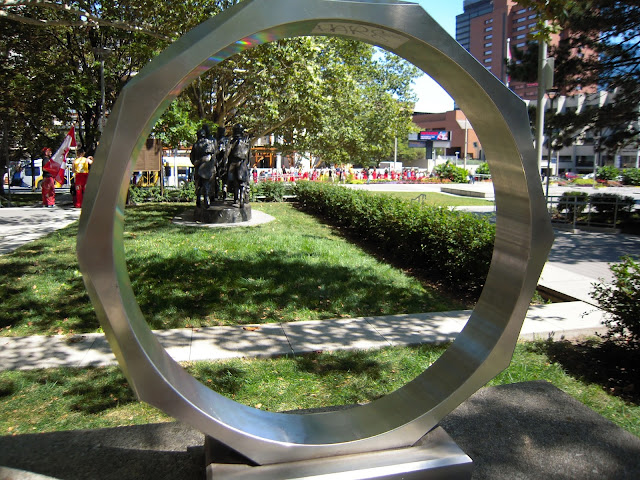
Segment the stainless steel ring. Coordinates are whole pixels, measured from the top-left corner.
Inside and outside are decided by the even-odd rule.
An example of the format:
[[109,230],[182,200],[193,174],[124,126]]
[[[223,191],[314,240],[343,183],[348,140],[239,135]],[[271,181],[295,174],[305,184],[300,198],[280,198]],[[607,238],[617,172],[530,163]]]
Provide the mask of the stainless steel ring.
[[[544,202],[525,104],[452,39],[419,5],[397,1],[373,0],[246,0],[197,27],[166,49],[137,75],[122,92],[110,116],[95,157],[81,215],[77,251],[85,282],[98,316],[118,360],[139,398],[226,444],[257,463],[266,464],[412,445],[448,413],[508,365],[527,309],[552,242],[552,232]],[[463,331],[437,362],[406,386],[368,405],[334,412],[311,414],[280,414],[258,410],[235,402],[200,384],[167,355],[145,322],[130,285],[123,247],[123,210],[133,161],[164,108],[196,77],[225,58],[252,46],[283,38],[305,35],[340,35],[376,44],[403,57],[430,75],[448,91],[468,117],[481,140],[491,167],[497,204],[497,231],[491,268],[481,296]]]

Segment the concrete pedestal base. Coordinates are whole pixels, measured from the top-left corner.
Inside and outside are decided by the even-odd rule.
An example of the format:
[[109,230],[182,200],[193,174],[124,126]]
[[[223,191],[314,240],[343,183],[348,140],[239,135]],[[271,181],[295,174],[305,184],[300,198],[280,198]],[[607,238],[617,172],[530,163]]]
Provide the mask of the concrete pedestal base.
[[438,480],[450,479],[455,480],[470,479],[473,465],[471,460],[453,441],[442,428],[438,427],[426,435],[413,447],[396,449],[278,464],[259,466],[251,466],[240,456],[210,437],[205,438],[205,458],[207,462],[207,480],[287,480],[317,478],[331,478],[403,480],[421,479]]
[[246,203],[242,208],[229,202],[215,202],[206,209],[202,207],[196,206],[194,212],[194,220],[198,222],[210,224],[225,223],[223,224],[234,223],[238,223],[250,221],[252,217],[251,206]]

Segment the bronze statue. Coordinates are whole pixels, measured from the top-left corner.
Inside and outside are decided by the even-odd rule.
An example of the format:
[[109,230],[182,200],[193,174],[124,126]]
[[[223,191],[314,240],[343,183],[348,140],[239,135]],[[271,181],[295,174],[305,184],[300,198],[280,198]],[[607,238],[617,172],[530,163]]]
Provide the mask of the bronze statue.
[[228,167],[227,184],[234,193],[234,203],[239,205],[242,208],[248,201],[248,186],[249,168],[250,142],[249,137],[245,135],[244,128],[241,124],[236,124],[233,128],[233,136],[228,147]]
[[215,183],[216,175],[216,153],[217,149],[216,140],[210,136],[210,130],[208,124],[203,124],[202,128],[197,132],[197,139],[191,150],[190,159],[194,167],[194,178],[196,190],[196,205],[200,207],[202,202],[205,209],[209,207],[211,184]]
[[211,201],[213,202],[219,199],[226,200],[227,190],[228,164],[229,139],[225,134],[226,132],[224,126],[218,126],[216,134],[216,140],[217,148],[215,158],[216,156],[216,174],[211,195]]

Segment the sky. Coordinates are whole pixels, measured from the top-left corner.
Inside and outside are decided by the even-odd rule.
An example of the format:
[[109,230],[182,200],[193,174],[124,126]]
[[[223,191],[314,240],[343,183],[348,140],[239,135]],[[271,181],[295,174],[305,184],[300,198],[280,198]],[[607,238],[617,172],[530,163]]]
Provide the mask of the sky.
[[[418,101],[415,107],[415,111],[426,112],[443,112],[453,109],[453,99],[433,80],[428,75],[424,75],[414,82],[414,90],[418,96]],[[455,17],[463,12],[463,0],[412,0],[421,5],[427,13],[447,31],[451,36],[455,38]]]

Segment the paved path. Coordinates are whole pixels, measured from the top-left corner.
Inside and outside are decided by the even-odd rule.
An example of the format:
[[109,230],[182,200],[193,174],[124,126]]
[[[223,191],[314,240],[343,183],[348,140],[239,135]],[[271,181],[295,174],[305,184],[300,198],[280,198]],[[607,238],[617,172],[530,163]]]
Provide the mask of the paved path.
[[[158,331],[157,336],[172,357],[179,361],[188,361],[249,356],[267,356],[342,349],[355,349],[453,340],[470,316],[468,311],[372,317],[261,325],[253,331],[240,326]],[[530,307],[520,338],[545,338],[550,335],[570,337],[603,331],[602,323],[604,312],[597,309],[590,295],[592,284],[600,279],[611,280],[608,262],[615,262],[623,255],[628,254],[640,257],[640,238],[634,236],[584,232],[572,233],[558,231],[551,255],[539,282],[540,287],[573,301]],[[67,337],[54,336],[14,337],[0,337],[0,369],[23,369],[44,367],[105,365],[116,362],[103,334],[84,334]],[[32,208],[0,208],[0,254],[78,219],[79,210],[62,207],[52,209]],[[471,187],[488,191],[491,185],[477,183]],[[416,189],[417,185],[395,185],[395,189]],[[434,189],[439,186],[428,185],[426,189]]]

